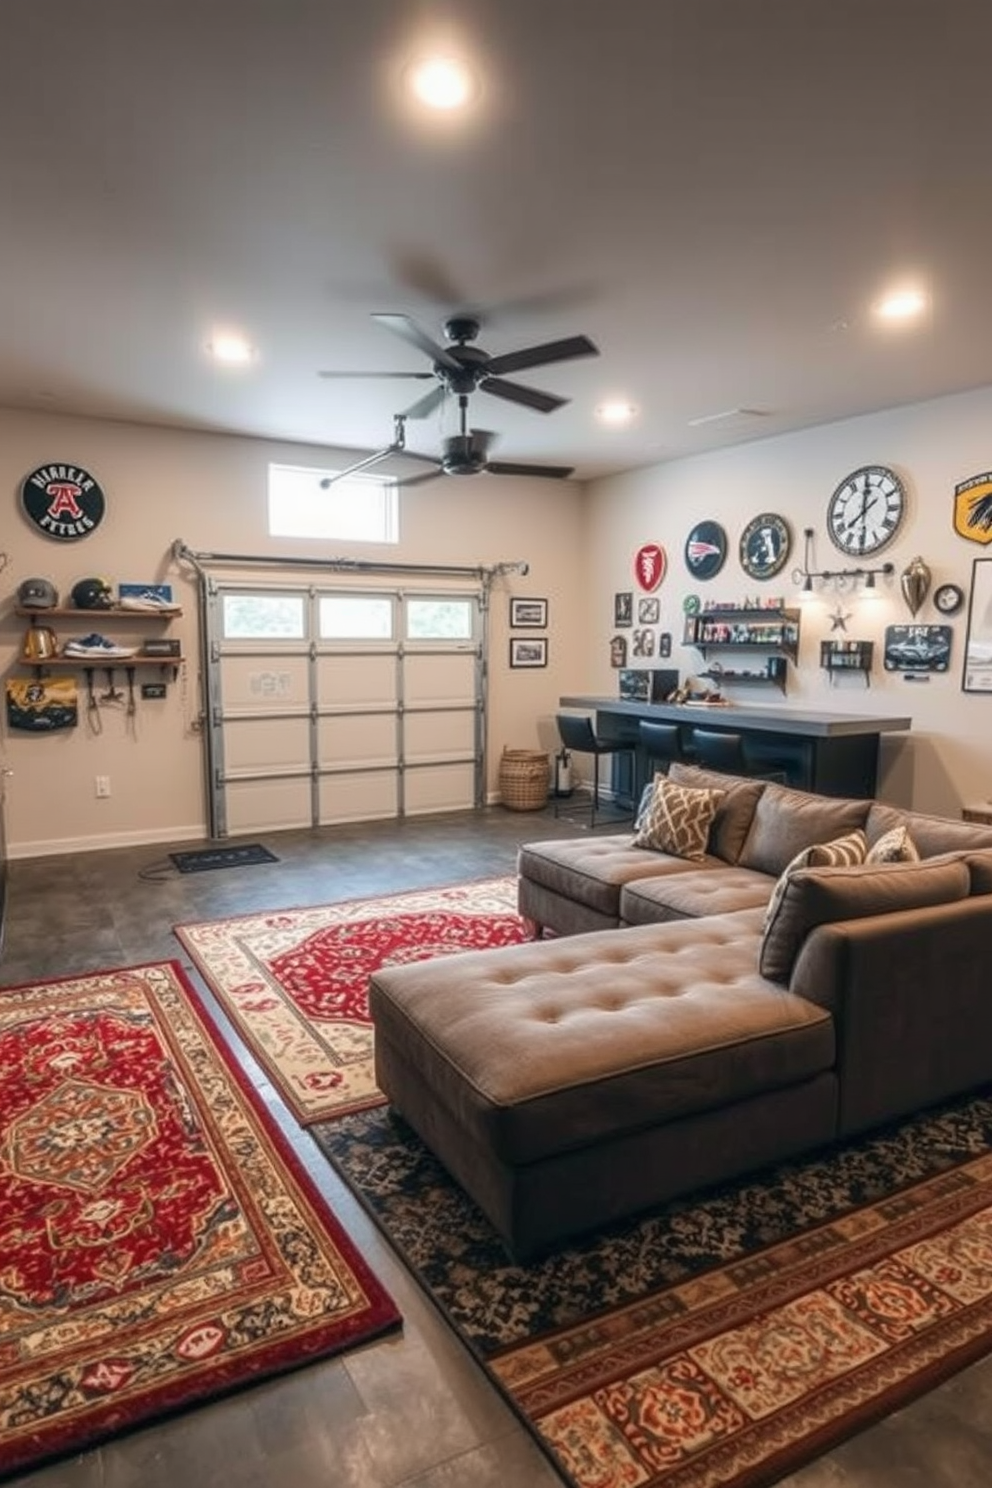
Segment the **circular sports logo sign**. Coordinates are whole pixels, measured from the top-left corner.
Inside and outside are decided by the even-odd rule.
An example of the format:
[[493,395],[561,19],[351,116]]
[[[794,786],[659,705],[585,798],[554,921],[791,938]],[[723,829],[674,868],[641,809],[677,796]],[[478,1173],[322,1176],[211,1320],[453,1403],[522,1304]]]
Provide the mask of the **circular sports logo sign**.
[[687,569],[696,578],[705,580],[714,577],[723,566],[727,553],[727,539],[725,530],[719,523],[705,519],[694,526],[687,537],[684,556]]
[[51,463],[37,468],[24,478],[21,488],[21,501],[25,515],[45,536],[62,541],[74,541],[86,537],[98,527],[104,517],[106,506],[105,494],[97,481],[86,469],[71,464]]

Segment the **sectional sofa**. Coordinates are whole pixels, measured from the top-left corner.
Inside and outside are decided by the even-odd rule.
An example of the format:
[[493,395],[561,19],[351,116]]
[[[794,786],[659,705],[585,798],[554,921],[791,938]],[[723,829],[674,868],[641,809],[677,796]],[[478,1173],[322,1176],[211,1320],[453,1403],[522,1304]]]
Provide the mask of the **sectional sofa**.
[[519,907],[536,927],[532,943],[379,971],[369,986],[378,1082],[391,1102],[487,1214],[515,1258],[522,1260],[675,1196],[853,1134],[992,1080],[992,998],[988,993],[992,918],[992,828],[905,812],[876,802],[821,797],[773,784],[675,765],[653,800],[709,797],[702,850],[691,856],[644,844],[645,832],[531,843],[519,850]]

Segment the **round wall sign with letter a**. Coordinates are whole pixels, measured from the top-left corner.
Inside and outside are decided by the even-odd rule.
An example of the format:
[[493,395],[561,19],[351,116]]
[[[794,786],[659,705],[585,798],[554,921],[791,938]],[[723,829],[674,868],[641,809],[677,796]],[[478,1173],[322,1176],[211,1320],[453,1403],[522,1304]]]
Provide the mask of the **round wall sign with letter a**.
[[104,492],[94,476],[83,468],[69,463],[48,463],[32,471],[23,481],[21,487],[21,502],[26,517],[43,535],[59,541],[75,541],[87,537],[99,526],[105,514],[106,504]]

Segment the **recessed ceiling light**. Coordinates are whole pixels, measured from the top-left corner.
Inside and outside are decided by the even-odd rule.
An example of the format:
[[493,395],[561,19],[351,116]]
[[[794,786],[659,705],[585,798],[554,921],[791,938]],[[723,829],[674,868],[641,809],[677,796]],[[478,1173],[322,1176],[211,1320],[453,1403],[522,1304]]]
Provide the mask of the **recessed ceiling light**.
[[597,420],[611,426],[620,426],[628,424],[635,418],[638,410],[633,404],[620,400],[611,400],[598,406],[595,411]]
[[427,107],[440,111],[452,111],[465,106],[476,93],[476,82],[471,70],[457,58],[446,56],[437,56],[425,59],[413,65],[409,73],[409,85],[416,98]]
[[875,317],[888,323],[899,323],[917,318],[926,310],[928,302],[926,294],[920,289],[913,287],[904,287],[887,293],[875,306]]
[[236,333],[222,332],[214,335],[207,344],[207,351],[214,360],[225,365],[236,366],[245,366],[254,359],[255,351],[246,338]]

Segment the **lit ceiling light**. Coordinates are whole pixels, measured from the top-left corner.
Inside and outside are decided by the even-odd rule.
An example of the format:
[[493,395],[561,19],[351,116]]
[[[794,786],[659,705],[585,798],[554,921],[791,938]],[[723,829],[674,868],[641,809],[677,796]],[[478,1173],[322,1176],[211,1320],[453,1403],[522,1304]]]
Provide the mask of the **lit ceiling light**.
[[223,333],[215,334],[207,344],[207,351],[214,360],[225,365],[234,366],[243,366],[249,364],[255,356],[255,350],[245,337],[235,333]]
[[888,323],[896,323],[905,322],[919,317],[927,308],[927,297],[920,289],[908,287],[890,292],[879,301],[875,310],[877,318]]
[[596,410],[596,417],[598,421],[613,427],[626,425],[633,421],[637,413],[636,407],[632,404],[620,400],[604,402]]
[[453,111],[468,104],[476,92],[475,80],[467,65],[452,57],[439,56],[426,59],[414,65],[409,74],[410,88],[419,101],[428,107],[440,111]]

